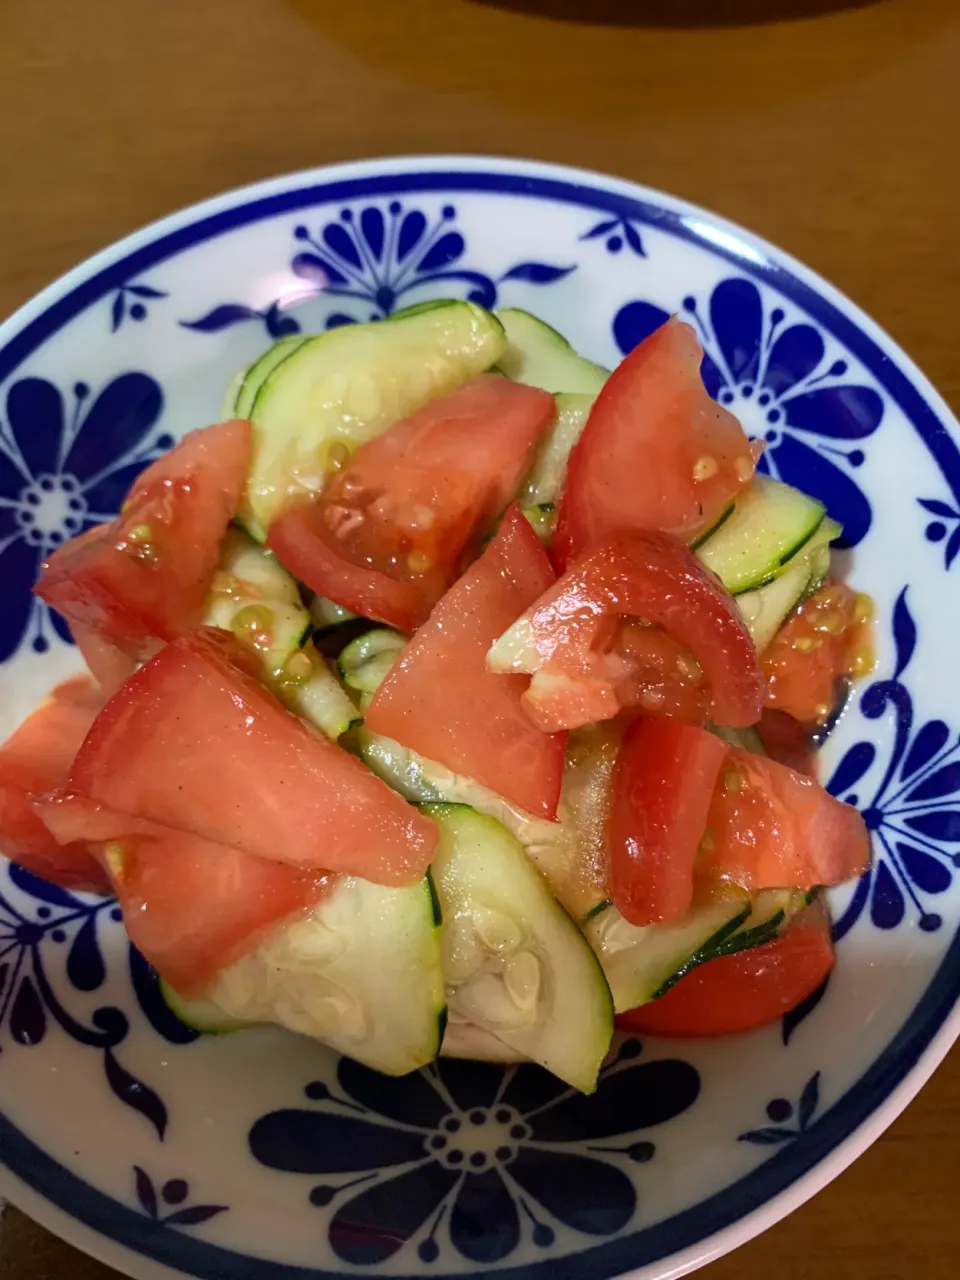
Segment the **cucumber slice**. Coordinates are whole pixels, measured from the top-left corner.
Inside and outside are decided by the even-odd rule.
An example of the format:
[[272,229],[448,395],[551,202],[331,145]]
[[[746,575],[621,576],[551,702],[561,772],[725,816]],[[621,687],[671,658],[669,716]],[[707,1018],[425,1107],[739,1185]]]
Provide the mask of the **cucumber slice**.
[[338,666],[342,679],[350,687],[368,696],[375,693],[406,646],[407,640],[401,633],[385,628],[374,628],[360,636],[344,647],[338,658]]
[[281,338],[243,372],[237,387],[232,408],[229,416],[247,418],[251,412],[257,394],[266,379],[280,363],[308,339],[301,333]]
[[245,1023],[269,1021],[321,1040],[350,1057],[392,1076],[417,1070],[438,1056],[443,1032],[444,1006],[439,924],[429,877],[400,889],[346,876],[308,918],[279,928],[255,951],[219,974],[206,993],[207,999],[226,1014]]
[[326,598],[321,596],[315,596],[309,605],[309,613],[315,629],[319,631],[327,631],[356,619],[358,615]]
[[570,736],[557,821],[549,821],[529,814],[486,787],[435,762],[425,759],[393,740],[360,728],[355,732],[359,754],[371,771],[413,803],[436,802],[467,806],[503,825],[521,844],[564,908],[576,919],[581,921],[605,901],[604,829],[611,776],[618,748],[619,730],[608,724],[577,730]]
[[231,1017],[211,1001],[201,999],[189,1000],[179,995],[162,977],[159,984],[161,996],[169,1009],[181,1022],[199,1032],[206,1034],[227,1034],[250,1028],[259,1024]]
[[351,450],[433,399],[468,383],[498,361],[506,343],[501,323],[474,303],[449,301],[382,322],[344,326],[306,340],[272,371],[258,390],[250,414],[254,429],[252,469],[240,507],[240,521],[260,541],[275,517],[297,496],[317,494],[322,488],[328,470]]
[[506,1044],[491,1033],[469,1023],[450,1019],[447,1023],[440,1054],[444,1057],[503,1064],[509,1064],[527,1060],[524,1056]]
[[302,649],[302,655],[310,664],[298,666],[296,678],[282,681],[277,690],[288,708],[335,741],[353,725],[362,719],[361,713],[342,687],[336,676],[311,642]]
[[737,604],[758,651],[762,652],[772,640],[783,623],[797,605],[819,587],[829,571],[830,561],[830,543],[840,536],[843,527],[826,516],[814,534],[802,550],[773,581],[754,591],[743,593],[737,597]]
[[775,939],[789,922],[816,896],[805,890],[791,889],[773,889],[758,892],[753,899],[749,916],[717,947],[717,956],[731,954],[765,944]]
[[825,506],[793,487],[759,474],[753,482],[737,499],[730,515],[697,549],[697,557],[719,577],[728,591],[735,595],[758,587],[780,575],[785,565],[812,536],[824,518]]
[[553,504],[544,504],[542,505],[522,508],[521,512],[533,529],[542,543],[548,544],[555,530],[557,517],[555,508]]
[[497,361],[499,369],[511,379],[555,393],[566,392],[596,395],[610,374],[608,370],[581,357],[560,333],[533,315],[523,310],[510,308],[496,312],[506,334],[506,348]]
[[563,393],[555,395],[556,413],[553,424],[539,445],[528,477],[518,499],[522,507],[536,507],[557,502],[564,481],[569,455],[583,431],[596,397],[592,395],[579,393]]
[[260,547],[238,529],[230,528],[223,539],[219,564],[206,605],[204,624],[231,631],[254,648],[261,660],[265,674],[272,679],[280,679],[291,657],[299,651],[310,630],[310,618],[302,604],[296,582],[267,549]]
[[611,990],[616,1011],[622,1012],[647,1002],[662,994],[689,970],[716,952],[716,948],[748,919],[751,907],[749,898],[743,895],[693,908],[683,919],[673,924],[638,926],[629,923],[613,905],[595,913],[586,923],[584,932],[599,958]]
[[451,1014],[490,1033],[582,1092],[592,1092],[613,1034],[613,1005],[601,967],[574,922],[554,898],[518,842],[503,826],[465,806],[425,805],[423,811],[436,821],[441,833],[432,870],[443,913],[443,970]]

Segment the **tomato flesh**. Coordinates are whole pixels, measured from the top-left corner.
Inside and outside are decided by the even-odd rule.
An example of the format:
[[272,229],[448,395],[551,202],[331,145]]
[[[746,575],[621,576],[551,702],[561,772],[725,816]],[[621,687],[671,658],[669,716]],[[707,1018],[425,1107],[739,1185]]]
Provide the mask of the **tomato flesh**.
[[227,632],[208,629],[172,641],[121,688],[96,719],[70,773],[69,788],[114,810],[172,827],[264,857],[296,865],[355,874],[380,883],[405,883],[424,875],[436,841],[435,826],[339,746],[312,732],[257,681],[248,652]]
[[0,851],[34,874],[70,890],[86,890],[102,893],[109,892],[109,881],[82,841],[60,845],[31,807],[31,797],[63,785],[86,734],[104,701],[88,677],[79,677],[63,683],[50,695],[0,748]]
[[123,911],[125,928],[132,942],[178,992],[188,997],[199,993],[215,974],[254,949],[270,928],[313,907],[327,892],[331,879],[315,871],[257,857],[189,833],[119,813],[77,794],[57,793],[38,802],[37,810],[61,838],[84,840],[106,869]]
[[134,483],[118,518],[68,541],[49,557],[35,591],[78,632],[85,656],[90,656],[96,673],[115,687],[124,670],[111,650],[136,662],[150,656],[163,642],[198,626],[219,554],[220,541],[235,513],[246,478],[251,446],[251,424],[236,419],[189,434],[179,445],[145,470]]
[[633,722],[624,734],[613,775],[613,788],[607,831],[610,897],[621,913],[635,926],[676,920],[688,910],[693,899],[695,863],[717,777],[726,754],[726,745],[713,733],[670,719],[642,718]]
[[548,393],[488,374],[469,385],[431,403],[360,447],[342,470],[332,476],[319,500],[281,516],[271,528],[268,542],[283,564],[312,590],[357,613],[409,631],[422,623],[475,549],[474,540],[509,503],[528,466],[535,445],[555,413],[554,401]]
[[521,699],[526,681],[522,676],[497,676],[488,671],[485,660],[490,644],[554,579],[553,570],[537,536],[516,507],[510,507],[494,540],[434,609],[427,623],[418,631],[373,698],[365,722],[373,732],[390,737],[427,758],[478,781],[533,814],[554,819],[562,780],[566,734],[542,734],[522,712]]
[[570,455],[552,550],[561,568],[597,541],[616,531],[644,529],[667,530],[688,541],[715,524],[738,491],[753,478],[756,454],[737,419],[709,397],[699,373],[703,354],[692,327],[673,318],[632,351],[612,373],[596,400],[582,435]]
[[764,749],[772,759],[798,772],[814,779],[818,777],[816,752],[811,734],[810,726],[802,724],[786,713],[766,706],[756,728]]
[[708,1037],[745,1032],[778,1020],[812,994],[829,976],[835,960],[830,921],[825,907],[818,900],[798,915],[780,937],[767,944],[707,962],[693,970],[658,999],[620,1015],[616,1022],[623,1031],[667,1037]]
[[731,746],[710,805],[698,872],[710,880],[735,884],[751,892],[763,889],[794,887],[804,889],[841,883],[862,874],[869,865],[870,845],[868,832],[859,811],[829,795],[816,781],[770,759]]
[[680,540],[666,533],[644,532],[615,534],[577,560],[527,613],[516,631],[527,639],[526,651],[534,677],[522,700],[535,725],[548,732],[610,718],[622,710],[682,714],[694,720],[712,719],[717,724],[741,727],[756,723],[762,709],[763,683],[754,645],[732,598]]

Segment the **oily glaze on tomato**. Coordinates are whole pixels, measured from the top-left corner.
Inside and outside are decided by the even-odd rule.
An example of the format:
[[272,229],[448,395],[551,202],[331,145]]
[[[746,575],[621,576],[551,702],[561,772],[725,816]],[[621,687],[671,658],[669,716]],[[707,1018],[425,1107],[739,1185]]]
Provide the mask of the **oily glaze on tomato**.
[[663,996],[617,1017],[619,1029],[636,1034],[672,1037],[702,1037],[741,1033],[778,1020],[810,995],[827,979],[835,961],[830,921],[826,909],[819,900],[799,914],[779,938],[768,944],[707,962],[685,976]]
[[69,789],[118,811],[183,830],[258,855],[294,865],[355,874],[380,883],[406,883],[424,875],[437,838],[434,825],[339,746],[312,732],[257,681],[248,651],[226,632],[207,629],[172,641],[121,688],[97,718],[78,755],[69,779]]
[[715,735],[694,726],[663,718],[641,718],[631,724],[624,735],[613,773],[612,796],[607,831],[610,897],[623,916],[636,925],[675,921],[684,915],[693,900],[695,863],[717,777],[726,754],[726,744]]
[[838,582],[829,582],[802,604],[781,629],[763,654],[762,665],[768,686],[767,705],[805,723],[824,723],[830,716],[836,702],[836,681],[843,677],[865,676],[873,669],[874,659],[870,623],[872,604],[869,598]]
[[690,541],[717,522],[738,491],[753,477],[756,454],[737,419],[709,397],[699,374],[703,353],[692,327],[673,318],[632,351],[612,373],[596,400],[582,435],[570,455],[553,546],[556,561],[561,568],[593,544],[616,530],[662,529]]
[[757,721],[763,701],[763,683],[754,645],[732,598],[680,540],[668,534],[648,531],[613,535],[581,557],[492,648],[487,663],[495,671],[526,671],[534,675],[522,702],[535,725],[547,732],[611,718],[623,710],[653,714],[667,713],[741,728]]
[[550,562],[535,533],[516,507],[510,507],[495,538],[480,557],[441,600],[380,687],[366,713],[366,727],[494,790],[530,813],[551,819],[555,817],[563,770],[566,734],[543,734],[525,717],[520,704],[526,680],[521,676],[497,676],[488,671],[485,660],[490,643],[554,581]]
[[697,873],[712,881],[733,883],[751,892],[768,888],[810,888],[841,883],[862,874],[869,866],[870,842],[864,822],[858,810],[832,797],[816,781],[770,759],[731,746],[724,762],[711,803]]
[[67,889],[109,893],[109,881],[82,841],[60,845],[31,807],[31,797],[63,785],[85,736],[104,701],[89,678],[79,677],[63,683],[39,706],[0,749],[0,851],[40,877]]
[[215,974],[255,948],[266,932],[277,923],[311,909],[327,892],[331,878],[312,870],[264,859],[180,830],[121,814],[76,794],[58,793],[38,803],[38,809],[54,832],[64,839],[84,840],[106,869],[123,911],[125,928],[132,942],[178,992],[188,997],[199,993]]
[[[118,676],[129,674],[132,664],[153,654],[160,644],[199,625],[223,536],[236,511],[247,473],[251,444],[251,424],[236,419],[188,434],[178,446],[146,469],[134,483],[116,520],[88,531],[64,544],[48,559],[36,591],[76,632],[96,675],[116,686]],[[125,667],[116,660],[116,652],[131,661]]]
[[271,527],[268,543],[283,564],[312,590],[355,612],[409,631],[420,625],[475,551],[476,538],[511,500],[529,464],[533,449],[556,411],[548,393],[489,374],[423,408],[360,447],[312,505],[287,512]]

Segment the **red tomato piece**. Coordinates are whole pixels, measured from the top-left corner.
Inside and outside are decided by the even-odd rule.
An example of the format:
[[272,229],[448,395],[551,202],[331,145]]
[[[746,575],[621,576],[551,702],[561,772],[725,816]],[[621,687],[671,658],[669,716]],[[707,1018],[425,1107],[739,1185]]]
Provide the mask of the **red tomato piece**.
[[31,807],[31,796],[63,785],[84,738],[104,701],[89,679],[80,676],[59,686],[0,748],[0,850],[37,876],[68,889],[108,893],[110,883],[83,843],[60,845]]
[[485,657],[491,643],[555,578],[549,561],[535,533],[516,507],[509,508],[496,537],[466,574],[447,592],[383,682],[367,711],[366,724],[373,732],[390,737],[426,757],[479,782],[533,814],[554,819],[562,777],[566,734],[544,734],[532,725],[521,709],[524,676],[495,676],[486,669]]
[[598,397],[581,436],[570,455],[553,546],[554,556],[561,568],[595,542],[618,530],[650,529],[669,531],[688,541],[715,524],[739,490],[752,479],[757,455],[736,418],[710,398],[699,375],[703,353],[692,327],[672,318],[627,356],[609,378]]
[[662,997],[619,1016],[617,1022],[622,1031],[668,1037],[706,1037],[744,1032],[778,1020],[824,983],[835,961],[830,921],[826,910],[819,900],[799,914],[782,935],[771,943],[707,962],[686,975]]
[[203,838],[294,865],[347,872],[381,883],[405,883],[424,875],[436,841],[436,827],[342,748],[310,730],[257,681],[246,650],[226,632],[207,629],[172,641],[110,700],[92,727],[71,771],[69,788],[118,811],[188,831]]
[[625,708],[657,715],[666,712],[739,728],[755,723],[761,714],[764,687],[754,645],[732,598],[680,540],[668,534],[651,531],[615,534],[577,560],[500,641],[488,658],[492,670],[528,670],[534,677],[522,700],[535,725],[548,732],[610,718]]
[[829,582],[802,604],[781,629],[763,654],[762,665],[768,684],[767,705],[806,723],[824,723],[830,716],[836,703],[836,683],[839,678],[866,675],[873,669],[874,659],[870,622],[872,603],[869,597],[854,592],[843,583]]
[[555,413],[554,399],[545,392],[490,374],[416,411],[358,449],[342,471],[334,475],[315,504],[286,513],[271,527],[268,543],[285,566],[314,591],[351,610],[409,631],[425,621],[431,609],[476,551],[475,540],[511,500],[529,464],[533,449]]
[[613,773],[612,797],[607,829],[610,893],[615,906],[634,925],[676,921],[688,910],[693,899],[695,863],[717,777],[726,754],[726,744],[708,731],[670,719],[642,718],[633,722],[624,735]]
[[711,880],[733,883],[751,892],[768,888],[810,888],[841,883],[862,874],[869,866],[870,844],[867,830],[859,811],[829,795],[818,782],[768,758],[737,748],[730,748],[710,806],[698,873]]
[[195,835],[113,811],[82,796],[61,793],[39,801],[36,807],[55,832],[66,838],[84,838],[109,871],[131,941],[177,991],[188,997],[199,994],[215,974],[255,948],[270,928],[313,907],[326,893],[331,879],[316,871],[260,858]]
[[116,652],[138,662],[151,655],[160,644],[199,625],[225,530],[235,513],[247,474],[251,445],[251,427],[247,421],[236,420],[193,432],[136,478],[118,518],[68,541],[49,557],[35,591],[79,633],[85,656],[91,655],[98,675],[114,685],[121,670]]

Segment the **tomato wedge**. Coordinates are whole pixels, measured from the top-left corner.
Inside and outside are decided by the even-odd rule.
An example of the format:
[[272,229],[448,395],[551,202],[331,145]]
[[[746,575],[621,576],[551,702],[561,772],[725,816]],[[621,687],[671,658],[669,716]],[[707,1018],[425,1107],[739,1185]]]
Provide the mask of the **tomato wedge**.
[[552,566],[535,533],[516,507],[509,508],[496,537],[466,574],[449,590],[414,637],[374,697],[365,717],[368,728],[485,785],[532,814],[554,819],[562,777],[566,734],[544,734],[530,723],[520,706],[526,680],[523,676],[495,676],[486,669],[485,657],[492,640],[554,581]]
[[31,807],[31,796],[63,785],[86,734],[104,701],[88,677],[81,677],[63,683],[50,695],[0,748],[0,851],[33,873],[67,889],[109,893],[109,881],[83,842],[60,845]]
[[537,441],[554,416],[555,402],[546,392],[488,374],[469,385],[431,403],[360,447],[343,470],[332,477],[318,502],[285,514],[271,527],[268,543],[283,564],[312,590],[353,611],[408,631],[421,624],[476,548],[472,543],[512,498],[528,466]]
[[803,603],[780,630],[763,654],[762,665],[768,684],[767,705],[805,723],[823,723],[831,716],[837,700],[836,683],[841,677],[864,676],[873,668],[874,660],[870,622],[872,603],[869,597],[855,593],[843,583],[829,582]]
[[667,1037],[702,1037],[741,1033],[777,1020],[815,991],[828,977],[835,961],[830,921],[825,907],[818,901],[800,913],[779,938],[768,944],[707,962],[686,975],[662,997],[619,1016],[616,1022],[623,1031]]
[[315,871],[265,859],[187,833],[114,811],[76,794],[58,793],[37,802],[36,809],[61,838],[83,838],[108,870],[124,916],[124,924],[131,941],[177,991],[188,997],[202,992],[204,985],[218,972],[253,950],[272,925],[312,908],[326,893],[331,879]]
[[727,750],[725,742],[707,731],[669,719],[641,718],[631,724],[624,735],[614,770],[607,833],[610,896],[621,913],[634,925],[676,921],[688,910],[693,898],[695,863],[716,781]]
[[436,840],[435,826],[339,746],[312,732],[256,680],[247,651],[227,632],[206,629],[171,642],[121,688],[96,719],[71,771],[68,788],[118,811],[175,828],[264,857],[296,865],[355,874],[380,883],[403,883],[421,877],[427,868]]
[[66,542],[48,559],[36,592],[78,632],[82,649],[101,675],[114,686],[124,669],[110,653],[116,651],[135,662],[150,656],[163,643],[199,624],[225,530],[236,511],[246,477],[251,445],[251,424],[236,419],[188,434],[174,449],[147,468],[133,484],[119,518]]
[[818,778],[816,753],[811,734],[811,726],[802,724],[784,712],[766,707],[756,728],[764,750],[774,760],[798,772],[814,779]]
[[753,477],[757,455],[736,418],[710,398],[699,375],[703,353],[692,327],[672,318],[630,353],[610,376],[598,397],[581,436],[570,455],[553,546],[554,557],[561,568],[595,542],[618,530],[654,529],[670,531],[688,542],[715,524],[738,491]]
[[870,840],[859,811],[831,796],[813,779],[765,757],[737,748],[729,748],[710,807],[698,873],[711,880],[734,883],[750,891],[790,887],[805,889],[841,883],[862,874],[869,866]]
[[487,663],[494,672],[525,671],[534,676],[522,702],[535,725],[547,732],[611,718],[621,710],[676,715],[740,728],[755,723],[761,714],[764,687],[754,645],[732,598],[680,540],[666,533],[646,532],[614,534],[580,558],[491,648]]

